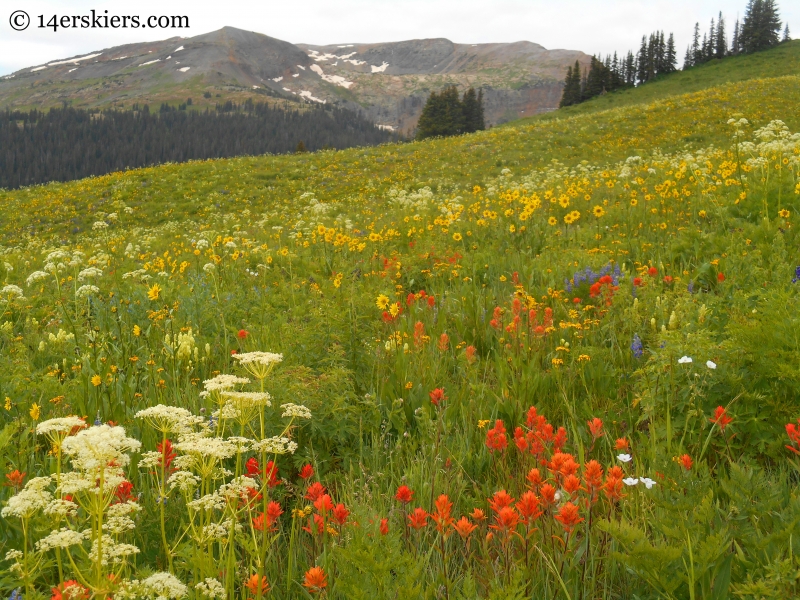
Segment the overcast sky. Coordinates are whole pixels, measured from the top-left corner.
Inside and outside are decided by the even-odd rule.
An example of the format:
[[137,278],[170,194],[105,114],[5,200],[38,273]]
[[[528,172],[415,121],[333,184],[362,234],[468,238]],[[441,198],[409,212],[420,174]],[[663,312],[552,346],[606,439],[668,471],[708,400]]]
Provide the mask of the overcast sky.
[[[0,75],[58,59],[67,58],[126,43],[156,40],[177,36],[189,37],[215,30],[227,25],[258,32],[294,43],[332,44],[382,42],[421,38],[444,37],[459,43],[511,42],[525,40],[538,43],[549,49],[563,48],[603,54],[637,48],[642,35],[657,29],[675,33],[680,60],[689,41],[694,23],[699,21],[705,31],[721,9],[731,32],[735,19],[743,13],[747,0],[343,0],[261,1],[221,0],[200,0],[169,2],[150,0],[125,1],[77,0],[41,1],[3,0],[0,10]],[[151,15],[184,15],[189,17],[190,29],[65,29],[56,31],[38,28],[39,15],[44,15],[45,23],[54,15],[88,15],[92,9],[101,14],[107,9],[109,15],[138,15],[142,20]],[[778,0],[781,16],[795,36],[800,37],[800,1]],[[15,10],[25,10],[31,17],[31,25],[24,31],[13,31],[8,20]]]

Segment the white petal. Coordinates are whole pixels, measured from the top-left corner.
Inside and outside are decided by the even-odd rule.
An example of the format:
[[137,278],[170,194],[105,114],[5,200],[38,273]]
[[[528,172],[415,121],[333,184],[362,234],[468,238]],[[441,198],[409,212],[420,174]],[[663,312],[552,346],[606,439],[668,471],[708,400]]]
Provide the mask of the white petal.
[[621,454],[617,456],[618,460],[625,463],[630,462],[632,459],[631,455],[627,454]]
[[709,360],[708,362],[707,360],[706,366],[710,369],[716,369],[717,365],[713,361]]
[[638,484],[639,483],[639,479],[635,478],[626,478],[622,481],[628,486],[634,486]]

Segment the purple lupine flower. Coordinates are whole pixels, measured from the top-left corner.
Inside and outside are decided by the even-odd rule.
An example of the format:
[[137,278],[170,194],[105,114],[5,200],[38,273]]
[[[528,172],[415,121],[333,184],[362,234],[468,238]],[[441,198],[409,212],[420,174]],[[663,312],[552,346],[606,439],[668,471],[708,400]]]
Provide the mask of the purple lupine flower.
[[638,335],[639,334],[634,334],[633,342],[630,347],[633,354],[635,358],[641,358],[643,355],[643,345],[641,340]]

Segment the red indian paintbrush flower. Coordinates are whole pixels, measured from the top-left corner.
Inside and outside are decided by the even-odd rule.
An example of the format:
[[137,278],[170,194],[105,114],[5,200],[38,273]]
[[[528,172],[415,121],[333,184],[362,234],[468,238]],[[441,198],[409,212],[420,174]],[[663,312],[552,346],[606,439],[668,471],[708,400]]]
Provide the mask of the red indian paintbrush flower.
[[311,464],[305,464],[301,469],[299,473],[299,478],[306,480],[313,476],[314,470]]
[[603,469],[599,462],[595,460],[591,460],[584,465],[584,469],[583,476],[586,489],[590,496],[592,501],[596,501],[597,493],[603,484]]
[[398,487],[395,497],[395,499],[404,504],[407,504],[411,502],[413,498],[414,492],[409,488],[405,484]]
[[[793,423],[789,423],[785,425],[786,432],[792,445],[786,445],[786,448],[796,454],[800,455],[800,427],[799,427]],[[798,425],[800,425],[800,419],[798,419]]]
[[340,526],[345,524],[350,513],[350,511],[346,508],[344,504],[338,503],[332,510],[332,514],[334,519]]
[[580,484],[580,480],[574,475],[568,475],[564,480],[563,484],[564,490],[572,496],[581,489]]
[[508,536],[512,535],[519,524],[519,513],[512,507],[508,506],[501,509],[496,515],[494,524],[489,526],[492,529],[504,533]]
[[506,430],[502,420],[496,420],[495,426],[487,431],[486,439],[485,443],[490,452],[494,452],[495,450],[504,451],[507,446]]
[[128,481],[124,481],[118,485],[115,494],[116,498],[119,503],[124,503],[132,500],[132,496],[133,484]]
[[432,391],[429,394],[430,399],[432,404],[437,407],[447,399],[444,392],[443,388],[437,388]]
[[449,528],[453,523],[455,519],[451,516],[451,512],[453,504],[449,499],[447,495],[443,494],[435,500],[435,512],[430,514],[431,519],[436,523],[436,527],[439,532],[447,535],[449,532]]
[[259,462],[255,457],[250,457],[252,458],[248,459],[245,465],[247,472],[248,476],[252,477],[260,475],[261,472]]
[[473,524],[464,516],[462,516],[459,521],[453,524],[453,529],[459,534],[462,539],[466,540],[477,527],[478,526]]
[[89,591],[81,585],[76,580],[68,580],[57,587],[51,588],[52,595],[50,600],[85,600],[89,598]]
[[543,482],[540,472],[538,468],[532,468],[527,474],[526,478],[530,485],[536,490]]
[[725,428],[733,421],[733,418],[728,415],[726,410],[723,406],[718,406],[715,410],[714,417],[710,418],[709,421],[719,426],[720,431],[724,432]]
[[681,467],[687,471],[691,470],[693,464],[693,460],[689,454],[683,454],[677,459],[681,465]]
[[595,417],[591,420],[587,422],[590,432],[594,441],[599,438],[603,436],[603,423],[601,419]]
[[567,533],[570,533],[575,526],[584,520],[584,519],[579,516],[579,506],[570,502],[568,502],[560,507],[558,514],[555,515],[555,519],[562,523],[562,525]]
[[312,594],[321,593],[328,584],[327,581],[327,576],[321,567],[316,566],[311,568],[305,573],[303,586]]
[[427,520],[428,514],[422,507],[416,507],[412,513],[408,515],[409,524],[413,528],[417,530],[427,526]]
[[260,581],[258,574],[253,574],[245,581],[245,586],[252,595],[257,596],[260,590],[262,595],[267,593],[270,588],[266,576],[261,576]]
[[305,496],[305,498],[313,502],[319,499],[321,496],[325,494],[325,487],[319,482],[313,482],[309,487]]
[[331,511],[334,507],[331,497],[327,494],[323,494],[318,498],[313,503],[316,509],[321,513],[325,513]]
[[388,522],[388,518],[383,518],[380,522],[380,526],[379,528],[380,534],[384,536],[388,534],[389,532]]
[[248,331],[247,331],[244,329],[240,329],[237,334],[237,337],[240,339],[245,339],[248,335]]
[[446,352],[449,347],[449,335],[443,332],[440,336],[437,346],[440,352]]
[[532,492],[527,490],[516,503],[516,507],[523,519],[526,525],[530,526],[530,524],[542,514],[540,507],[540,499]]
[[25,472],[20,472],[17,468],[11,472],[6,474],[5,476],[8,481],[7,485],[11,486],[17,489],[21,487],[24,481],[26,474]]
[[510,506],[514,502],[514,498],[509,495],[505,490],[498,490],[488,501],[490,506],[493,511],[497,513],[503,508]]
[[161,455],[159,461],[159,466],[163,466],[165,469],[170,470],[171,465],[176,456],[176,453],[173,449],[171,441],[167,439],[162,443],[157,444],[156,449],[159,453]]
[[555,487],[548,483],[541,486],[540,492],[543,503],[546,509],[555,504],[556,500],[555,496],[557,491]]
[[629,443],[627,439],[625,438],[618,438],[615,442],[615,448],[616,450],[625,451],[629,450]]
[[486,520],[486,516],[483,510],[478,508],[475,508],[470,515],[472,519],[478,522],[480,522]]
[[606,481],[603,487],[603,491],[607,498],[613,502],[617,502],[623,498],[622,489],[623,491],[623,481],[624,474],[621,468],[617,465],[616,465],[608,469]]

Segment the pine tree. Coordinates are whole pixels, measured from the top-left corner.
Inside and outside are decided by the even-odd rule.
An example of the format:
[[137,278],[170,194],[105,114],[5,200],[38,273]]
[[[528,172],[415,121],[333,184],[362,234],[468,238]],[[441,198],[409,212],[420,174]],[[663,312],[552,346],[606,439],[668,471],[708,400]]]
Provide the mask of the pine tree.
[[783,35],[782,42],[786,42],[791,41],[789,26],[788,21],[785,26],[784,32]]
[[607,90],[607,72],[608,70],[604,64],[594,56],[592,56],[589,71],[587,76],[586,87],[583,94],[584,100],[600,95]]
[[464,119],[463,133],[471,133],[485,129],[482,101],[482,95],[476,95],[474,88],[469,88],[464,94],[461,101]]
[[727,43],[724,18],[721,11],[720,12],[718,17],[717,34],[715,42],[715,58],[720,59],[724,58],[727,53]]
[[672,34],[671,32],[667,42],[665,54],[665,65],[666,73],[671,73],[676,71],[677,67],[677,56],[673,32]]
[[779,44],[780,21],[777,8],[774,0],[749,0],[739,36],[739,44],[742,51],[747,53],[761,51]]
[[740,49],[740,24],[738,18],[737,19],[734,26],[730,51],[730,54],[735,55],[739,53]]
[[692,67],[700,64],[703,62],[702,57],[702,51],[700,45],[700,36],[699,23],[696,23],[693,35],[693,40],[691,48],[692,50]]
[[687,45],[687,49],[684,57],[684,61],[682,69],[686,70],[694,66],[693,61],[693,50],[691,45]]
[[443,105],[439,95],[435,92],[432,92],[429,97],[425,105],[418,121],[416,138],[421,140],[439,135],[443,135],[440,124],[442,119]]
[[562,91],[562,95],[561,99],[559,103],[559,108],[563,108],[574,104],[574,97],[571,89],[570,84],[573,78],[573,71],[572,66],[568,66],[567,72],[565,78],[565,83],[564,87]]
[[626,77],[625,82],[627,86],[634,86],[636,82],[636,60],[634,55],[632,51],[629,51],[625,61],[625,73]]
[[643,36],[640,48],[637,57],[637,75],[636,77],[638,85],[647,82],[648,61],[647,38]]

